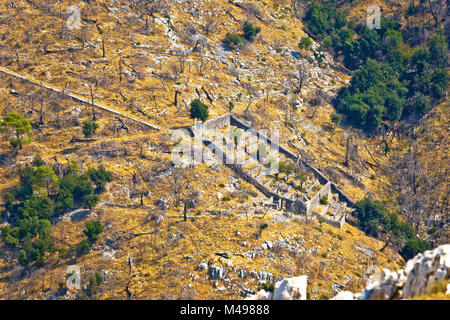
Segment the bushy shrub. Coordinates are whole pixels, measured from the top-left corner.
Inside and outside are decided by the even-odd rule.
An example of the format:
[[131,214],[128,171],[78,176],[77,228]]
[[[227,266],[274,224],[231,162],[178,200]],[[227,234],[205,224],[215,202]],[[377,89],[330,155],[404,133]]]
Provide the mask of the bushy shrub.
[[366,198],[357,202],[355,205],[357,217],[361,228],[370,234],[376,236],[380,233],[388,234],[401,248],[400,253],[406,260],[411,258],[418,253],[422,252],[430,248],[430,244],[425,240],[421,239],[416,236],[414,228],[410,223],[400,220],[398,215],[394,213],[389,213],[386,207],[380,201],[372,200]]
[[88,238],[88,240],[90,244],[94,243],[99,239],[99,235],[104,231],[104,227],[102,223],[101,222],[97,220],[98,221],[88,222],[86,223],[83,232]]
[[198,99],[195,99],[191,102],[190,107],[190,118],[193,119],[201,120],[202,122],[206,121],[209,115],[209,109],[207,105],[202,102]]
[[238,34],[232,33],[227,33],[224,42],[229,46],[234,48],[239,47],[243,45],[243,39]]
[[306,50],[310,48],[311,47],[313,43],[310,37],[306,36],[301,38],[299,43],[298,45],[300,49],[306,49]]
[[99,126],[96,122],[92,121],[84,121],[82,127],[82,131],[85,137],[88,138],[95,134],[96,130],[100,127]]
[[254,26],[251,22],[247,21],[244,24],[243,28],[244,34],[245,39],[246,39],[249,41],[253,41],[257,34],[260,33],[261,29],[259,26]]

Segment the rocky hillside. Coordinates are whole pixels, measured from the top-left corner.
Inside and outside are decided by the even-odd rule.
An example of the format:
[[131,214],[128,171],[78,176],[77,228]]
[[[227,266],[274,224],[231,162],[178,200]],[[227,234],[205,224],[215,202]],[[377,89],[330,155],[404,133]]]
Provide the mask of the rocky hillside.
[[[353,293],[349,291],[341,291],[330,300],[383,300],[406,299],[447,299],[450,294],[449,270],[450,262],[450,245],[443,245],[433,250],[427,251],[419,255],[408,261],[405,268],[394,272],[383,268],[380,279],[369,285],[365,290],[360,293]],[[299,276],[299,277],[284,279],[276,283],[273,293],[262,290],[255,294],[248,299],[266,300],[306,300],[307,276]]]
[[[209,105],[209,119],[231,111],[258,129],[278,127],[282,145],[317,167],[355,201],[368,195],[391,202],[389,159],[385,154],[381,137],[370,137],[349,131],[330,120],[335,111],[331,103],[339,88],[349,83],[350,73],[326,51],[319,54],[319,43],[314,41],[309,49],[299,48],[298,42],[308,34],[302,22],[305,8],[296,1],[121,1],[41,1],[21,0],[1,2],[0,10],[0,116],[16,111],[31,120],[32,141],[19,150],[13,150],[10,143],[13,133],[5,134],[0,142],[0,194],[4,194],[19,183],[18,167],[31,164],[38,155],[45,165],[61,173],[77,162],[81,173],[101,164],[113,174],[94,207],[86,209],[76,205],[51,220],[56,250],[47,256],[45,264],[24,266],[19,263],[19,251],[2,243],[0,249],[0,297],[7,299],[174,299],[178,298],[219,299],[242,298],[294,275],[308,275],[308,287],[304,296],[310,299],[328,299],[343,290],[359,291],[375,278],[373,265],[396,270],[404,265],[403,259],[391,248],[380,251],[386,242],[370,237],[349,223],[340,229],[288,212],[269,209],[262,205],[267,199],[254,187],[240,178],[228,167],[217,162],[184,168],[172,164],[171,151],[180,141],[170,138],[173,127],[192,125],[188,105],[196,97]],[[84,243],[86,222],[100,221],[105,229],[84,254],[74,252]],[[391,156],[401,156],[411,145],[411,138],[391,134],[390,140]],[[68,289],[69,266],[80,267],[81,289]],[[67,19],[78,19],[68,7],[75,4],[80,8],[80,28],[68,28]],[[84,122],[94,120],[99,125],[92,136],[83,135]],[[447,125],[446,104],[440,106],[439,129]],[[244,31],[245,21],[261,31],[247,39]],[[14,226],[14,218],[4,209],[1,226]],[[440,218],[445,211],[442,191],[438,197]],[[422,152],[437,161],[434,148]],[[433,237],[426,226],[418,231],[426,237]],[[112,110],[92,108],[91,101]],[[434,145],[445,144],[445,134]]]

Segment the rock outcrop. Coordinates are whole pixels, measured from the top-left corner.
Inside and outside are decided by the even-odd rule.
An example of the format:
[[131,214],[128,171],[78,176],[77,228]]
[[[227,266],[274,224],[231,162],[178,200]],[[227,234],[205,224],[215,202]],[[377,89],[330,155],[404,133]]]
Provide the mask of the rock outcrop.
[[365,290],[358,294],[354,294],[348,291],[338,292],[340,293],[331,299],[336,300],[370,300],[381,299],[385,300],[396,299],[408,299],[419,295],[428,293],[432,286],[439,281],[450,279],[450,244],[446,244],[418,255],[408,261],[404,269],[394,272],[387,269],[383,270],[380,280],[375,283],[368,286]]
[[247,300],[306,300],[307,276],[298,276],[300,277],[287,278],[277,282],[274,287],[274,292],[268,292],[264,290],[261,290],[254,295],[248,297]]
[[[406,299],[428,293],[433,285],[440,281],[450,279],[450,244],[446,244],[418,255],[408,261],[405,268],[396,272],[384,269],[379,281],[368,285],[366,289],[360,293],[353,293],[349,291],[341,291],[330,300],[379,300]],[[261,290],[255,294],[248,297],[249,300],[306,300],[307,276],[300,276],[292,278],[286,278],[280,281],[276,282],[273,293]]]

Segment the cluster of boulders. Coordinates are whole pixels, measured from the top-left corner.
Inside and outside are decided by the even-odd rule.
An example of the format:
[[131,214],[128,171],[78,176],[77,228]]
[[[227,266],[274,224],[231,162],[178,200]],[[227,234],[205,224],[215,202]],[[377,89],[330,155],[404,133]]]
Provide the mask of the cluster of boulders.
[[[341,291],[331,300],[375,300],[406,299],[428,293],[433,285],[441,281],[445,281],[450,279],[450,244],[446,244],[418,255],[408,261],[404,269],[394,272],[387,269],[383,269],[380,280],[368,285],[366,289],[360,293],[353,293],[349,291]],[[246,299],[259,300],[306,300],[307,276],[299,276],[301,277],[287,278],[279,281],[275,284],[273,293],[262,290]],[[446,294],[450,294],[448,287]]]
[[433,285],[440,281],[450,279],[450,244],[446,244],[420,254],[409,260],[406,264],[405,268],[395,272],[388,269],[383,269],[380,280],[368,286],[365,290],[358,294],[354,294],[350,292],[346,291],[341,292],[332,299],[338,300],[342,299],[351,300],[368,300],[381,299],[385,300],[394,299],[408,299],[419,295],[428,293]]
[[276,282],[273,292],[268,292],[264,290],[261,290],[254,295],[249,296],[247,299],[250,300],[306,300],[307,296],[306,294],[307,282],[307,276],[298,276],[300,277],[288,278],[284,279],[280,281]]

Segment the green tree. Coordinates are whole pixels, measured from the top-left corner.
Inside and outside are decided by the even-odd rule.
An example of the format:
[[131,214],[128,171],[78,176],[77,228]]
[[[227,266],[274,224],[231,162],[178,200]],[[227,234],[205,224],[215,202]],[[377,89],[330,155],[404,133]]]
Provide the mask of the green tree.
[[83,202],[83,206],[84,208],[88,208],[90,209],[94,208],[96,204],[99,200],[99,196],[95,194],[89,194],[87,195],[86,195],[84,200]]
[[444,96],[448,86],[448,74],[446,70],[447,69],[436,69],[433,74],[432,78],[431,79],[431,93],[435,98],[439,99],[443,97]]
[[95,134],[96,130],[100,127],[99,126],[96,122],[92,121],[85,121],[83,122],[82,131],[83,133],[86,138],[88,138]]
[[98,291],[99,288],[103,281],[103,279],[99,273],[97,272],[96,271],[95,275],[90,277],[89,280],[88,291],[90,296],[91,296],[95,295]]
[[194,119],[200,120],[204,123],[206,121],[209,115],[209,109],[207,105],[203,103],[198,99],[196,99],[191,102],[190,107],[190,118],[196,120]]
[[422,115],[429,109],[431,100],[429,96],[419,94],[413,98],[412,104],[416,110],[419,115]]
[[356,202],[355,206],[356,210],[356,216],[358,219],[361,228],[366,232],[375,236],[378,235],[382,226],[386,225],[388,220],[387,211],[386,207],[380,201],[376,200],[371,200],[367,198]]
[[45,164],[44,160],[42,159],[40,155],[36,155],[36,157],[35,155],[32,162],[32,166],[36,168],[40,166],[44,166]]
[[[19,149],[22,149],[22,143],[30,143],[32,135],[31,128],[30,120],[23,116],[14,112],[10,112],[5,116],[3,116],[1,123],[0,121],[0,126],[8,129],[14,131],[16,137],[9,141],[15,150],[19,145]],[[23,134],[27,134],[28,138],[26,139],[22,139]]]
[[31,217],[36,216],[40,218],[49,219],[54,215],[55,208],[54,203],[48,196],[44,195],[33,195],[32,197],[24,202],[23,215],[25,217]]
[[91,180],[96,186],[97,190],[102,190],[107,182],[111,182],[112,180],[112,173],[106,170],[104,166],[102,164],[101,166],[97,168],[91,167],[88,169],[88,174]]
[[84,175],[75,176],[73,179],[70,183],[76,183],[73,187],[73,192],[72,192],[74,200],[81,201],[88,195],[93,193],[95,191],[94,190],[88,175],[86,174],[82,174]]
[[261,28],[258,26],[254,26],[251,22],[247,21],[246,20],[243,26],[244,36],[248,41],[253,41],[259,32],[260,34]]
[[52,187],[55,187],[59,185],[59,180],[52,168],[42,165],[35,169],[34,175],[32,179],[32,185],[44,188],[48,191],[46,192],[49,193]]
[[104,231],[104,228],[103,224],[99,221],[95,221],[91,222],[87,222],[85,225],[84,233],[88,238],[88,240],[90,244],[94,243],[99,239],[99,235]]
[[429,44],[429,49],[431,61],[429,61],[435,65],[435,66],[440,67],[444,67],[447,65],[448,57],[448,47],[447,42],[444,36],[438,33],[430,39]]
[[243,42],[243,39],[238,34],[232,33],[227,33],[224,42],[229,46],[234,48],[242,46]]
[[327,34],[330,34],[334,27],[334,18],[336,15],[336,11],[330,3],[323,4],[318,2],[314,2],[310,7],[308,11],[306,16],[306,20],[311,31],[320,38]]
[[371,132],[378,128],[382,120],[397,120],[401,116],[405,102],[406,88],[398,79],[398,75],[389,64],[381,63],[369,58],[354,74],[351,80],[351,86],[347,88],[343,88],[339,93],[338,105],[337,106],[339,111],[346,115],[347,121],[354,126],[361,128],[369,132]]
[[380,38],[377,31],[373,29],[369,29],[367,26],[363,26],[362,34],[360,40],[360,50],[361,58],[365,60],[365,59],[370,58],[374,58],[376,52],[379,50],[380,46]]
[[64,212],[72,207],[74,203],[72,192],[64,188],[60,188],[55,198],[55,214],[60,214]]
[[414,238],[416,239],[412,239],[408,240],[404,246],[401,251],[402,256],[407,260],[411,259],[412,258],[417,254],[425,251],[430,249],[430,244],[425,240],[418,238]]
[[298,45],[300,49],[304,49],[307,50],[312,46],[313,42],[310,37],[306,36],[301,38],[299,43]]

